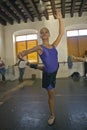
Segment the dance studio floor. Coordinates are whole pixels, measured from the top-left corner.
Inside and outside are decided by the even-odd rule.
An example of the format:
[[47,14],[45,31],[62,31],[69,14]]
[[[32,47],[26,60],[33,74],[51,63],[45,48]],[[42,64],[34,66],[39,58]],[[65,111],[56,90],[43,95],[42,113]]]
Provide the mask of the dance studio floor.
[[41,88],[41,79],[31,80],[26,80],[20,84],[19,81],[9,81],[5,83],[1,83],[0,81],[0,130],[87,130],[87,80],[85,80],[82,78],[81,77],[80,81],[73,81],[72,79],[68,78],[64,78],[62,79],[57,79],[57,81],[55,91],[55,104],[56,120],[54,125],[50,126],[47,123],[48,118],[50,113],[49,114],[48,104],[47,93],[45,89]]

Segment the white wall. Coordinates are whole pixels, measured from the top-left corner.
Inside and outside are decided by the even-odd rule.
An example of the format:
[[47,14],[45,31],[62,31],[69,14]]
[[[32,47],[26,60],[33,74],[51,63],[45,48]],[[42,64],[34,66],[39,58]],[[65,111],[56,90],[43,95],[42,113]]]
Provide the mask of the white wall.
[[0,55],[4,60],[5,58],[5,48],[4,35],[4,28],[1,24],[0,26]]
[[[1,24],[0,27],[0,56],[5,62],[5,48],[4,35],[4,28]],[[0,74],[0,78],[1,80],[1,76]]]
[[[58,33],[58,28],[59,28],[58,24],[58,20],[53,20],[55,19],[51,16],[50,15],[50,20],[48,20],[48,21],[43,18],[43,21],[38,21],[25,23],[21,22],[21,24],[14,23],[16,24],[12,25],[9,25],[8,23],[8,25],[4,27],[5,39],[5,44],[6,50],[5,54],[6,58],[6,64],[10,65],[14,64],[14,44],[16,43],[13,43],[13,34],[17,31],[23,30],[26,29],[34,29],[38,31],[44,26],[46,26],[49,30],[51,34],[50,41],[51,44],[55,39]],[[66,30],[75,29],[82,29],[87,28],[87,14],[83,14],[83,16],[82,17],[78,17],[77,14],[72,18],[71,17],[67,15],[65,19],[63,19],[64,29],[64,34],[60,43],[57,49],[58,49],[59,55],[59,61],[64,62],[62,61],[67,61],[67,45],[66,34]],[[73,66],[72,70],[69,70],[67,64],[60,64],[60,67],[57,77],[66,77],[68,76],[73,72],[78,70],[81,74],[82,76],[83,74],[83,64],[81,63],[75,63]],[[36,73],[37,77],[41,77],[41,72],[32,70],[28,68],[26,69],[28,69],[25,77],[31,77],[31,73]],[[39,40],[38,38],[39,42],[41,42],[40,38]]]

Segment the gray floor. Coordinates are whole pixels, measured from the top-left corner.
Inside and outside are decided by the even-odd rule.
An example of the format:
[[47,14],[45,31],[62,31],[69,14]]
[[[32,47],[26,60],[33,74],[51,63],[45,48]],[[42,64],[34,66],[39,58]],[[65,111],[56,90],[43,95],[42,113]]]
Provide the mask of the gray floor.
[[9,81],[5,83],[1,83],[0,81],[0,130],[87,130],[87,81],[82,78],[81,77],[80,81],[74,81],[71,79],[67,78],[65,79],[57,79],[57,81],[55,91],[55,104],[56,120],[54,125],[52,126],[48,126],[47,121],[47,120],[49,116],[49,112],[47,100],[47,94],[46,90],[42,89],[41,86],[41,80],[39,79],[34,80],[36,81],[30,81],[30,85],[27,81],[22,82],[24,83],[19,83],[19,81],[15,81],[11,82]]

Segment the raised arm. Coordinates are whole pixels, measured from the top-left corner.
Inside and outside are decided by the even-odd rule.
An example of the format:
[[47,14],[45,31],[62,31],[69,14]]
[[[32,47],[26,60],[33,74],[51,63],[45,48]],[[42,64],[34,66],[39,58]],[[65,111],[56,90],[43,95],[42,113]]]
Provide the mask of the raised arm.
[[61,12],[60,10],[56,10],[56,15],[55,16],[59,21],[59,33],[56,39],[53,44],[53,46],[55,46],[56,47],[59,43],[62,37],[64,30],[63,29],[63,25]]

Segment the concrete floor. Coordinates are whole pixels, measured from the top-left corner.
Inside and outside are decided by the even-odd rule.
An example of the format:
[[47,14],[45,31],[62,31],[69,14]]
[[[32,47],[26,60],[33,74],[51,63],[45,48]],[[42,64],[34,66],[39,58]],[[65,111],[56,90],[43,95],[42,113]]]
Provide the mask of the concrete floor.
[[80,81],[73,81],[73,80],[69,78],[64,78],[66,79],[57,79],[57,81],[55,91],[55,103],[56,119],[55,124],[52,126],[48,126],[47,121],[49,116],[49,112],[47,100],[47,93],[45,89],[41,88],[41,81],[40,79],[36,79],[35,81],[28,80],[30,81],[25,81],[22,83],[17,82],[19,81],[13,81],[11,82],[9,81],[5,83],[0,83],[0,130],[87,130],[87,81],[82,78],[81,77]]

